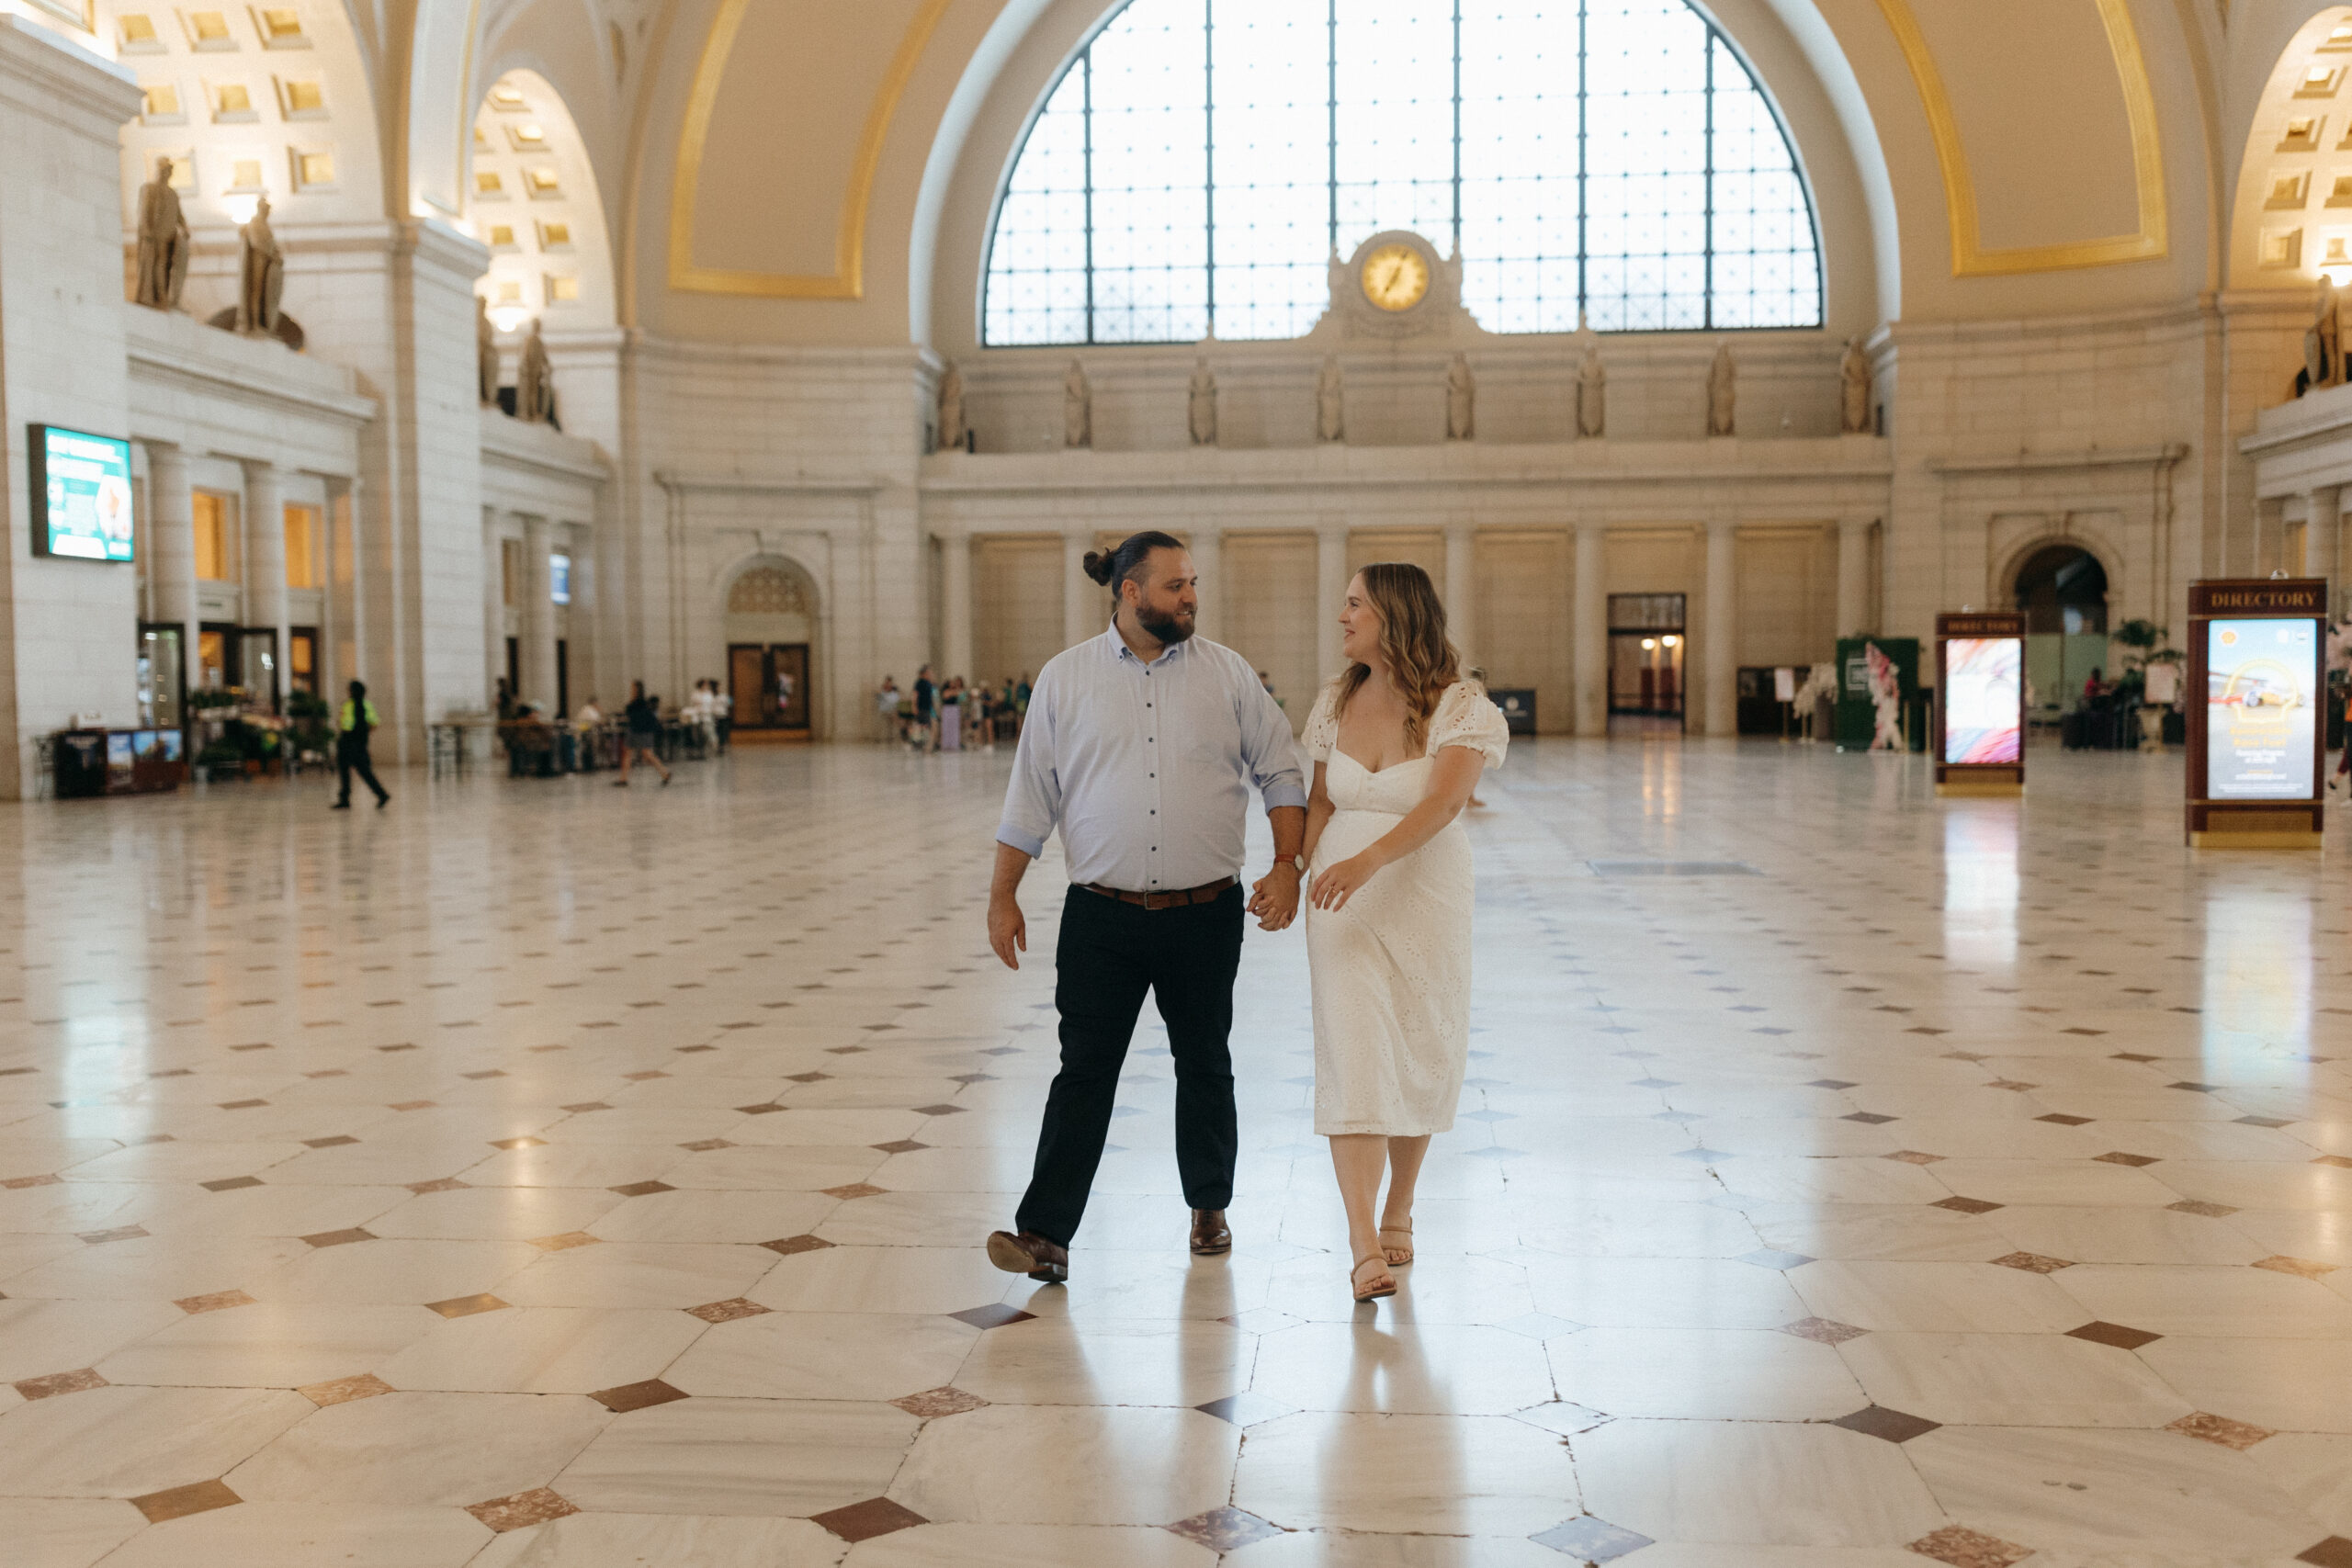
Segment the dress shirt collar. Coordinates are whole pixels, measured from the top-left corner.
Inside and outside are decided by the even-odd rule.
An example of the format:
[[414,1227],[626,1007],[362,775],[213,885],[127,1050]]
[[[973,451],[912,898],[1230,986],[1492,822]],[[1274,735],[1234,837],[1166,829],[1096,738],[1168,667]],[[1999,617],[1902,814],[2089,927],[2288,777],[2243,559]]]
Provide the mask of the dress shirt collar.
[[1104,634],[1118,659],[1133,662],[1147,668],[1156,667],[1165,663],[1183,650],[1192,639],[1164,645],[1161,652],[1157,658],[1148,661],[1138,657],[1123,635],[1114,620]]

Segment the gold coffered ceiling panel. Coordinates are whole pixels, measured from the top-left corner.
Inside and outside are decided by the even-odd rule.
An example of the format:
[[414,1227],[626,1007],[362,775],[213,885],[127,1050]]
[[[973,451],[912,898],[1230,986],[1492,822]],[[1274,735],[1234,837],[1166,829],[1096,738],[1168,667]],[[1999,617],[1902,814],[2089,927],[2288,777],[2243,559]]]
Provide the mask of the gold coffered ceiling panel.
[[1904,53],[1925,109],[1945,186],[1955,276],[2010,275],[2102,265],[2165,255],[2169,226],[2154,92],[2127,0],[1931,0],[1915,11],[1912,0],[1877,0]]
[[796,299],[861,299],[865,234],[871,195],[887,133],[909,78],[951,0],[861,0],[854,7],[825,0],[720,0],[695,71],[677,154],[668,234],[668,282],[673,290]]

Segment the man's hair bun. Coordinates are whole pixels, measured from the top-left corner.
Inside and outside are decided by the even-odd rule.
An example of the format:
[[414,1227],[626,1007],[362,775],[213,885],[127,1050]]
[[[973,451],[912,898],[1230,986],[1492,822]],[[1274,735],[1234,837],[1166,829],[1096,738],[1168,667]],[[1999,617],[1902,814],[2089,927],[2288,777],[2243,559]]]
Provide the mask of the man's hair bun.
[[1083,558],[1082,566],[1087,577],[1104,587],[1110,585],[1115,574],[1115,552],[1096,550],[1088,552]]

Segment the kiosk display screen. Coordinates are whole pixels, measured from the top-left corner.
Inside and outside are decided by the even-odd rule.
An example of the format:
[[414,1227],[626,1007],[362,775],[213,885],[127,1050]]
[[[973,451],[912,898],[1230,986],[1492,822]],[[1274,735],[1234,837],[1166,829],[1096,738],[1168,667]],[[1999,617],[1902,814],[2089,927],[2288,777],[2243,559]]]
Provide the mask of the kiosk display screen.
[[33,546],[36,554],[112,562],[133,560],[133,510],[129,442],[38,423],[28,429],[35,519]]
[[2312,796],[2320,708],[2321,651],[2314,621],[2285,619],[2217,619],[2206,622],[2208,687],[2206,696],[2207,797],[2215,801],[2306,800]]
[[1942,761],[1950,765],[2013,765],[2021,762],[2023,641],[2017,637],[1949,638],[1945,645]]

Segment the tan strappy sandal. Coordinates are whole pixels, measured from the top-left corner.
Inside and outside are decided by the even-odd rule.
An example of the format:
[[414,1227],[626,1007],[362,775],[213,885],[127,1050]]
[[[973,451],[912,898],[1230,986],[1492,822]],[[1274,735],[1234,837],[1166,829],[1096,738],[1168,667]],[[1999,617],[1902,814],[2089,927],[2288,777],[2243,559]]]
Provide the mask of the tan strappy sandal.
[[[1358,1260],[1351,1273],[1351,1281],[1354,1301],[1361,1303],[1394,1296],[1398,1290],[1395,1279],[1386,1273],[1386,1265],[1382,1255],[1375,1253]],[[1360,1277],[1366,1264],[1378,1265],[1383,1271],[1374,1277],[1374,1284],[1370,1287],[1363,1286]],[[1385,1280],[1385,1288],[1378,1288],[1381,1280]]]
[[[1408,1224],[1403,1226],[1383,1225],[1378,1231],[1385,1260],[1391,1268],[1408,1266],[1414,1262],[1416,1254],[1410,1238],[1413,1234],[1412,1226]],[[1407,1235],[1408,1241],[1401,1248],[1388,1244],[1385,1238],[1392,1233]]]

